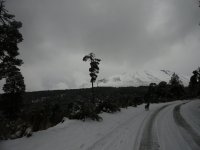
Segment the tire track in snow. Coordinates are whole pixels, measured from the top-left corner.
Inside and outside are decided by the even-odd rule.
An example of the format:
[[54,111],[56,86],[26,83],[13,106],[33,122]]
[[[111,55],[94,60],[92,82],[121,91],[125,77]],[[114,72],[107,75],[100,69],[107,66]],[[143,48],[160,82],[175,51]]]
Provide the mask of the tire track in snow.
[[[186,104],[184,103],[178,105],[174,108],[173,113],[173,115],[175,122],[178,126],[183,128],[189,135],[191,135],[192,140],[195,142],[198,147],[200,147],[200,135],[198,135],[195,131],[187,122],[182,116],[180,112],[180,109],[183,104]],[[184,134],[183,136],[191,147],[195,146],[193,145],[192,144],[191,141],[190,143],[191,139],[187,137]]]
[[139,147],[139,150],[159,150],[159,144],[156,132],[154,128],[154,124],[156,117],[160,111],[167,107],[168,106],[172,104],[168,104],[163,106],[158,109],[152,114],[151,115],[146,124],[143,130],[142,136]]
[[[120,138],[121,134],[120,136],[120,130],[124,130],[126,127],[128,125],[135,119],[139,118],[144,112],[142,112],[138,114],[126,120],[126,121],[122,123],[118,126],[114,128],[114,129],[103,136],[93,144],[89,147],[88,146],[87,150],[93,150],[97,148],[99,146],[103,146],[104,148],[101,149],[105,149],[105,147],[111,147],[109,146],[113,145],[113,142],[114,144],[116,140]],[[113,141],[109,141],[110,138]],[[115,136],[114,137],[114,138],[111,137]],[[108,142],[110,143],[107,143]]]

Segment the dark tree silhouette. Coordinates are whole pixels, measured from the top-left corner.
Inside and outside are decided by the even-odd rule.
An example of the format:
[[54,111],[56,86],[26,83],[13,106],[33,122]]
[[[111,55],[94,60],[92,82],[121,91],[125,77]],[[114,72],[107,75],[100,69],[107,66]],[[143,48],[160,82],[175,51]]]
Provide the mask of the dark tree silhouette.
[[200,96],[200,68],[199,66],[197,70],[198,74],[198,79],[197,77],[198,81],[198,91],[197,95]]
[[19,112],[22,105],[22,94],[24,93],[25,89],[24,79],[19,69],[14,67],[9,73],[7,77],[6,78],[6,82],[3,87],[5,94],[3,94],[4,104],[4,112],[7,117],[12,118],[10,119],[16,118]]
[[198,69],[193,71],[193,74],[190,79],[189,86],[190,94],[192,97],[196,97],[196,96],[200,95],[200,68],[198,68]]
[[189,86],[190,93],[192,97],[196,96],[197,92],[198,84],[198,73],[196,69],[194,72],[193,70],[193,74],[190,79]]
[[162,100],[160,101],[165,101],[168,96],[168,87],[167,82],[163,81],[162,81],[158,84],[157,89],[157,93],[156,91],[159,101]]
[[13,67],[12,70],[11,69],[7,77],[6,78],[6,82],[3,87],[4,92],[8,94],[22,93],[26,90],[25,89],[24,79],[19,69],[15,67]]
[[182,84],[182,82],[177,74],[173,73],[171,78],[169,82],[170,85],[177,85]]
[[173,74],[169,82],[170,88],[170,93],[172,94],[173,98],[178,99],[183,97],[185,93],[183,84],[182,83],[182,82],[177,74],[173,73]]
[[146,97],[145,100],[147,104],[151,102],[155,102],[157,97],[156,94],[156,87],[157,87],[156,83],[150,83],[149,86],[147,93],[145,97]]
[[102,60],[99,60],[101,59],[95,58],[95,54],[93,53],[91,53],[83,57],[83,61],[88,61],[89,59],[90,63],[90,67],[89,70],[91,79],[90,81],[92,84],[92,103],[94,103],[94,85],[93,87],[95,80],[96,82],[97,75],[99,72],[99,66],[98,66],[100,61]]
[[13,109],[15,106],[15,109],[20,108],[17,106],[19,106],[18,102],[19,102],[21,98],[21,94],[25,91],[24,79],[18,67],[22,65],[23,61],[22,60],[17,58],[19,54],[19,50],[17,44],[23,41],[22,34],[18,30],[22,27],[22,23],[14,19],[15,16],[8,13],[8,12],[5,8],[5,2],[4,0],[0,0],[0,80],[4,78],[6,82],[4,86],[2,87],[5,93],[2,98],[8,102],[5,103],[9,104],[8,107]]
[[[7,65],[3,62],[8,62],[8,61],[12,62],[12,66],[13,65],[19,66],[22,64],[22,60],[16,58],[19,54],[17,44],[21,42],[23,39],[21,34],[18,29],[22,27],[22,23],[14,19],[14,15],[9,14],[7,10],[5,9],[4,0],[0,0],[0,58],[1,68],[5,69],[9,66],[4,66],[4,67],[1,65]],[[2,73],[3,75],[2,71],[1,69],[1,75]],[[7,64],[9,65],[11,65],[11,64]],[[1,76],[2,79],[2,75]],[[5,71],[4,72],[5,74]]]

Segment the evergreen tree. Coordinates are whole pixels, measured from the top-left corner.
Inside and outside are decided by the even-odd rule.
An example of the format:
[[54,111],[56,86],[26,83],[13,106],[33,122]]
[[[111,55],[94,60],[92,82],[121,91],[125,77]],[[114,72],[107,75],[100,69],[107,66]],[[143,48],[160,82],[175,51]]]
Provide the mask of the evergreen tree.
[[19,55],[18,48],[17,44],[21,42],[23,39],[21,34],[18,30],[22,27],[22,23],[14,19],[14,15],[9,14],[7,10],[5,9],[4,0],[0,0],[0,56],[1,74],[0,78],[2,78],[6,76],[6,72],[9,72],[9,70],[5,70],[11,66],[8,65],[14,65],[19,66],[22,64],[22,60],[15,58]]
[[90,63],[90,67],[89,70],[91,79],[90,81],[92,84],[92,103],[94,103],[94,85],[93,87],[95,80],[96,82],[97,75],[99,72],[99,66],[98,68],[99,63],[101,60],[97,58],[95,58],[95,54],[94,53],[90,53],[90,54],[83,57],[83,61],[88,61],[89,59]]
[[155,102],[156,102],[157,97],[156,92],[157,87],[156,83],[150,83],[149,86],[147,93],[145,97],[145,99],[146,103]]
[[24,79],[18,67],[22,65],[23,61],[22,60],[17,58],[19,54],[19,50],[17,44],[23,41],[22,34],[18,30],[22,27],[22,23],[14,19],[15,16],[8,13],[8,12],[5,8],[5,2],[4,0],[0,0],[0,80],[4,78],[6,82],[4,86],[3,85],[3,89],[5,93],[3,97],[5,104],[5,110],[9,112],[8,114],[11,114],[17,112],[15,111],[19,111],[20,101],[22,101],[22,95],[25,90]]
[[190,93],[192,97],[196,96],[198,87],[198,73],[196,69],[194,72],[193,70],[193,74],[190,79],[189,86]]
[[192,97],[195,97],[200,95],[200,68],[198,68],[198,69],[193,71],[193,74],[190,79],[189,86],[190,93]]
[[178,75],[174,73],[171,78],[169,82],[170,88],[170,92],[172,95],[174,99],[178,99],[183,97],[185,93],[184,88],[184,87],[181,80],[180,80]]
[[177,74],[173,73],[171,78],[169,82],[170,85],[178,85],[182,84],[182,82]]
[[99,66],[98,68],[99,62],[102,60],[95,58],[95,53],[91,53],[83,57],[83,61],[90,61],[90,66],[89,70],[91,79],[90,81],[92,84],[92,99],[90,101],[82,102],[75,106],[78,108],[77,111],[70,117],[72,118],[85,120],[85,118],[90,118],[98,121],[102,119],[99,115],[98,117],[97,107],[97,103],[95,103],[94,90],[94,82],[95,82],[97,78],[97,74],[99,73]]
[[13,67],[12,70],[11,69],[7,77],[6,78],[6,82],[3,87],[4,92],[7,94],[23,93],[25,90],[25,88],[24,79],[19,69],[15,67]]
[[197,87],[198,90],[197,95],[200,96],[200,68],[199,66],[197,70],[198,72],[198,79],[197,77],[198,81],[198,89]]
[[167,82],[163,81],[162,81],[158,84],[157,89],[157,93],[156,91],[159,100],[164,101],[165,101],[168,96],[168,87]]

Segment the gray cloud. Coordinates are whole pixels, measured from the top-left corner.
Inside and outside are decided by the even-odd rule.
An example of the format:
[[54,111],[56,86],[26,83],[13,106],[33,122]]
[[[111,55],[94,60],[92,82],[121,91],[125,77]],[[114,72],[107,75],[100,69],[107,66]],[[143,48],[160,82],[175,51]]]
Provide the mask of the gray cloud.
[[87,80],[89,80],[88,71],[88,63],[82,62],[82,57],[91,51],[95,52],[97,57],[102,58],[100,76],[101,77],[113,75],[117,73],[128,72],[131,70],[146,69],[171,69],[180,73],[189,75],[200,63],[198,56],[200,56],[199,48],[200,30],[198,24],[200,20],[200,10],[198,7],[198,1],[194,0],[189,1],[187,0],[123,0],[58,0],[8,0],[6,3],[10,12],[16,15],[16,19],[22,21],[23,27],[21,31],[25,40],[20,45],[21,58],[25,61],[22,69],[27,86],[27,90],[38,90],[62,88],[74,88],[78,87]]

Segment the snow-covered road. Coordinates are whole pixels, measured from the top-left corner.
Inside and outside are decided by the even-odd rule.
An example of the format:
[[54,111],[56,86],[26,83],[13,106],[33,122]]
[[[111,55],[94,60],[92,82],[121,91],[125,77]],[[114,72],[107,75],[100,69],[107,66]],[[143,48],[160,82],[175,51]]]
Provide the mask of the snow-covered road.
[[84,122],[75,120],[67,120],[63,123],[44,131],[40,131],[36,133],[31,137],[5,141],[0,142],[0,150],[195,150],[200,149],[200,100],[195,100],[191,101],[177,101],[168,103],[156,104],[152,104],[149,111],[144,111],[144,105],[138,106],[137,108],[129,107],[128,109],[124,109],[120,112],[112,114],[102,113],[103,121],[99,122],[89,121]]
[[[156,118],[160,111],[161,111],[168,106],[170,105],[168,104],[169,105],[165,105],[152,112],[153,113],[149,114],[148,120],[145,122],[145,126],[143,130],[142,131],[142,137],[140,141],[139,150],[159,150],[159,143],[157,135],[157,131],[155,127],[155,122]],[[137,149],[136,147],[135,149]]]

